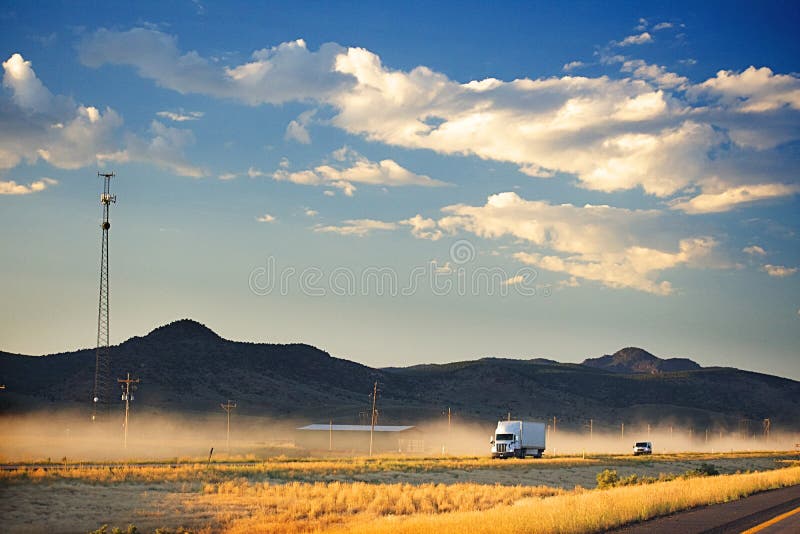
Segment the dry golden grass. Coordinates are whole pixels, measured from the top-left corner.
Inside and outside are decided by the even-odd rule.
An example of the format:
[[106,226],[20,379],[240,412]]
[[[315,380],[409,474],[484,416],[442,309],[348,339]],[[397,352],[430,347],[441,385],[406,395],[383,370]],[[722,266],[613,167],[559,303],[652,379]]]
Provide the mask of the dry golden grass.
[[290,459],[279,457],[252,463],[189,463],[173,465],[145,464],[115,464],[86,466],[53,464],[45,467],[20,464],[18,469],[0,472],[0,482],[70,480],[107,484],[130,482],[217,482],[245,477],[254,480],[311,480],[324,476],[346,476],[382,472],[417,473],[451,471],[468,471],[478,469],[516,469],[522,464],[553,468],[594,464],[600,461],[573,457],[563,457],[534,460],[522,460],[512,459],[500,461],[484,457],[432,457],[428,458],[383,456],[370,458],[360,457],[335,459]]
[[350,523],[333,531],[371,534],[390,533],[483,533],[506,532],[545,533],[551,532],[572,533],[600,532],[633,522],[640,521],[702,505],[731,501],[761,491],[800,483],[800,467],[791,467],[768,472],[682,479],[649,485],[579,492],[542,499],[520,501],[511,506],[503,505],[481,512],[458,512],[436,515],[417,515],[409,517],[386,517]]
[[[423,484],[419,485],[401,484],[370,484],[361,482],[303,483],[295,482],[279,485],[267,483],[250,483],[244,480],[205,485],[203,497],[183,503],[200,514],[213,510],[224,515],[216,518],[227,524],[225,531],[234,534],[257,533],[287,533],[306,532],[339,525],[368,521],[387,515],[398,516],[440,514],[490,509],[502,505],[510,505],[520,500],[565,494],[564,490],[542,486],[537,487],[470,484]],[[242,509],[251,510],[249,517],[237,520]]]
[[[680,461],[665,463],[660,456],[628,462],[628,457],[616,459],[555,458],[543,462],[531,460],[492,461],[486,458],[412,458],[388,457],[297,460],[284,458],[243,465],[218,463],[200,464],[83,467],[76,469],[38,469],[32,466],[15,471],[0,472],[0,490],[14,496],[0,503],[5,527],[30,525],[36,519],[45,531],[53,524],[71,525],[66,531],[86,531],[105,523],[123,527],[132,521],[144,530],[190,524],[193,531],[266,532],[294,533],[320,531],[441,532],[470,531],[576,532],[599,531],[622,524],[706,503],[728,500],[771,487],[800,483],[800,466],[786,454],[771,454],[766,462],[743,461],[733,469],[773,468],[778,460],[787,468],[761,473],[699,478],[606,490],[562,489],[541,485],[548,484],[571,488],[576,484],[593,485],[594,476],[605,467],[621,467],[625,477],[635,470],[642,476],[673,465],[680,473],[697,466],[689,460],[737,458],[733,455],[680,456]],[[117,502],[117,506],[100,509],[75,507],[72,495],[97,495],[92,502]],[[41,500],[42,490],[52,497],[45,502]],[[469,478],[462,472],[475,470]]]

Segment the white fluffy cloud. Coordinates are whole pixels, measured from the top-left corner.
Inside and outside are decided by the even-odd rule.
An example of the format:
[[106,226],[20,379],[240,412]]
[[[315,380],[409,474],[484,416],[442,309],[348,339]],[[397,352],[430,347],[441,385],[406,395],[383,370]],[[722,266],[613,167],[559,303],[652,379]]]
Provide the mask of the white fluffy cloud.
[[27,61],[19,54],[15,53],[6,61],[2,63],[4,70],[3,85],[12,90],[14,102],[21,108],[40,112],[49,111],[54,98],[52,94],[35,75],[31,63]]
[[24,195],[42,191],[51,185],[55,185],[59,182],[53,179],[45,177],[39,180],[37,180],[27,185],[23,184],[18,184],[14,181],[0,181],[0,195]]
[[257,221],[260,222],[270,223],[276,221],[276,217],[272,215],[267,213],[256,218]]
[[5,105],[0,105],[0,170],[13,168],[24,160],[31,163],[41,159],[57,168],[76,169],[92,165],[102,165],[107,162],[143,161],[167,168],[178,174],[190,176],[202,176],[204,172],[186,161],[182,151],[194,141],[191,131],[169,128],[156,121],[151,124],[149,139],[142,139],[132,134],[123,135],[121,128],[124,120],[109,107],[102,111],[96,107],[76,104],[69,98],[52,94],[36,76],[31,63],[18,54],[13,54],[3,65],[3,85],[11,92],[11,100]]
[[742,249],[743,252],[751,256],[765,256],[766,252],[763,248],[757,245],[751,245],[753,246],[748,246]]
[[343,221],[342,225],[319,225],[314,227],[314,231],[325,233],[335,233],[341,235],[345,235],[363,237],[374,231],[386,231],[398,229],[398,224],[393,222],[389,222],[371,219],[353,219]]
[[621,42],[617,43],[619,47],[620,46],[624,46],[639,45],[652,42],[653,40],[652,35],[646,31],[639,34],[627,36]]
[[544,201],[531,201],[520,198],[516,193],[508,192],[490,196],[484,206],[453,205],[442,209],[447,215],[438,221],[438,227],[447,232],[467,231],[481,237],[495,239],[508,236],[534,246],[535,251],[521,251],[513,254],[517,260],[546,270],[563,273],[581,280],[595,281],[613,288],[629,288],[662,295],[671,293],[673,289],[669,281],[659,279],[663,271],[680,266],[703,266],[717,264],[714,254],[717,244],[713,238],[703,236],[678,238],[668,235],[662,235],[663,215],[655,210],[632,210],[603,206],[575,206],[570,204],[554,205]]
[[[424,175],[419,175],[404,168],[393,160],[389,159],[373,162],[347,147],[343,147],[332,154],[332,158],[335,162],[318,166],[312,169],[293,172],[285,169],[278,169],[272,174],[272,178],[278,181],[288,181],[302,185],[323,186],[339,188],[348,196],[352,196],[356,189],[354,183],[373,185],[381,185],[390,187],[413,186],[435,187],[449,185]],[[254,174],[261,172],[254,170]]]
[[[492,78],[460,83],[422,65],[409,71],[390,70],[377,55],[365,49],[328,44],[312,52],[301,39],[255,52],[245,64],[226,66],[211,61],[194,52],[180,52],[175,38],[154,30],[140,28],[125,32],[99,31],[84,40],[79,50],[84,63],[95,67],[107,63],[133,65],[141,75],[180,92],[195,92],[254,104],[302,101],[334,110],[330,124],[366,139],[403,147],[428,149],[444,154],[470,155],[516,164],[522,173],[546,178],[559,173],[575,176],[580,187],[609,192],[637,188],[665,199],[690,194],[717,194],[721,183],[724,189],[764,185],[764,170],[756,169],[733,177],[726,174],[726,162],[746,149],[768,150],[798,138],[796,113],[800,108],[799,78],[752,67],[740,73],[725,71],[697,85],[659,65],[621,56],[607,60],[631,76],[622,78],[569,76],[505,81]],[[278,179],[325,182],[352,193],[355,181],[334,172],[338,179],[322,176],[313,168],[302,175],[287,172]],[[301,116],[287,127],[286,137],[304,143],[311,140]],[[651,42],[653,35],[644,30],[615,44],[624,46]],[[392,174],[388,168],[378,174]],[[792,115],[774,113],[783,110]]]
[[416,237],[422,239],[427,239],[435,241],[441,238],[443,234],[441,230],[437,228],[437,222],[433,219],[429,218],[425,218],[418,214],[416,216],[400,221],[400,224],[409,226],[411,229],[411,233]]
[[204,116],[204,112],[195,111],[191,111],[185,112],[182,110],[176,112],[170,111],[160,111],[156,113],[157,116],[171,120],[175,122],[182,122],[198,120]]
[[190,163],[184,155],[184,150],[195,142],[192,131],[169,127],[153,119],[149,130],[150,136],[147,140],[132,135],[128,136],[125,149],[114,153],[100,155],[99,160],[104,161],[123,162],[134,161],[144,161],[183,176],[198,178],[205,176],[207,172],[203,169]]
[[782,278],[790,276],[796,273],[799,269],[795,268],[776,265],[766,264],[762,268],[769,276]]
[[775,110],[785,107],[800,111],[800,79],[795,76],[789,75],[774,74],[772,70],[766,67],[756,68],[752,66],[740,73],[729,71],[719,71],[716,76],[693,88],[692,93],[696,95],[703,95],[718,99],[725,105],[739,111],[747,113],[758,113]]
[[563,65],[562,70],[566,72],[568,72],[585,66],[585,63],[581,61],[576,60],[567,63]]
[[325,44],[316,52],[310,52],[302,39],[255,51],[248,62],[232,67],[223,67],[201,56],[196,52],[180,53],[176,38],[152,29],[135,28],[124,33],[101,29],[87,37],[78,47],[81,61],[87,66],[98,67],[104,64],[122,64],[134,66],[142,77],[155,80],[159,85],[183,93],[202,93],[224,98],[235,98],[252,105],[267,103],[277,104],[289,101],[323,99],[329,94],[340,90],[350,80],[331,71],[332,59],[344,49],[337,44]]
[[692,214],[727,212],[739,206],[763,200],[780,198],[797,194],[800,190],[800,184],[766,183],[733,187],[713,192],[705,192],[687,200],[680,200],[672,204],[672,208]]
[[293,140],[303,144],[311,144],[311,139],[307,127],[311,119],[315,113],[315,110],[311,110],[303,113],[295,120],[290,121],[286,129],[285,138],[288,140]]

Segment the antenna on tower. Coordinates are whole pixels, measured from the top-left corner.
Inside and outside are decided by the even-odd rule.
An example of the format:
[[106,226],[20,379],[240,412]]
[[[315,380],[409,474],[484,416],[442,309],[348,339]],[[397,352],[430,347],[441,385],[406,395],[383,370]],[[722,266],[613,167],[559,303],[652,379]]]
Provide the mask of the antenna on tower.
[[110,195],[110,181],[115,173],[97,173],[99,177],[103,178],[104,187],[100,199],[103,210],[103,216],[101,242],[100,283],[98,313],[96,360],[93,394],[93,411],[92,420],[95,420],[98,414],[98,408],[102,405],[107,409],[109,404],[111,376],[110,369],[111,365],[109,335],[109,231],[110,227],[109,216],[110,203],[116,203],[116,196]]

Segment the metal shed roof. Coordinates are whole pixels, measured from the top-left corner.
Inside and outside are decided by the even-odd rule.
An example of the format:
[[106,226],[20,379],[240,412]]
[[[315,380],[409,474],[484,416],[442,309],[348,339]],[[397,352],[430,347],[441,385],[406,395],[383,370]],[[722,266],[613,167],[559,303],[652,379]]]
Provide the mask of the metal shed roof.
[[[368,432],[372,429],[370,425],[341,425],[319,424],[311,424],[297,429],[299,430],[322,431],[343,431]],[[373,428],[375,432],[400,432],[415,428],[414,426],[397,426],[377,425]]]

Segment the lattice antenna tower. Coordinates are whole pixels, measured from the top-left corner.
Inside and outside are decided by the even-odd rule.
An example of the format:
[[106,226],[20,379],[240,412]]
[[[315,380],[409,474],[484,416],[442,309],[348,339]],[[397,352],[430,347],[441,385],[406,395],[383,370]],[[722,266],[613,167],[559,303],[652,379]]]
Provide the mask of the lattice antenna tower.
[[110,182],[115,173],[97,173],[103,180],[103,192],[100,198],[103,214],[101,242],[100,277],[97,332],[96,361],[93,395],[93,412],[92,419],[96,420],[99,410],[107,410],[110,401],[111,381],[111,362],[109,336],[110,301],[109,296],[109,231],[110,227],[109,216],[110,205],[116,202],[116,196],[110,194]]

